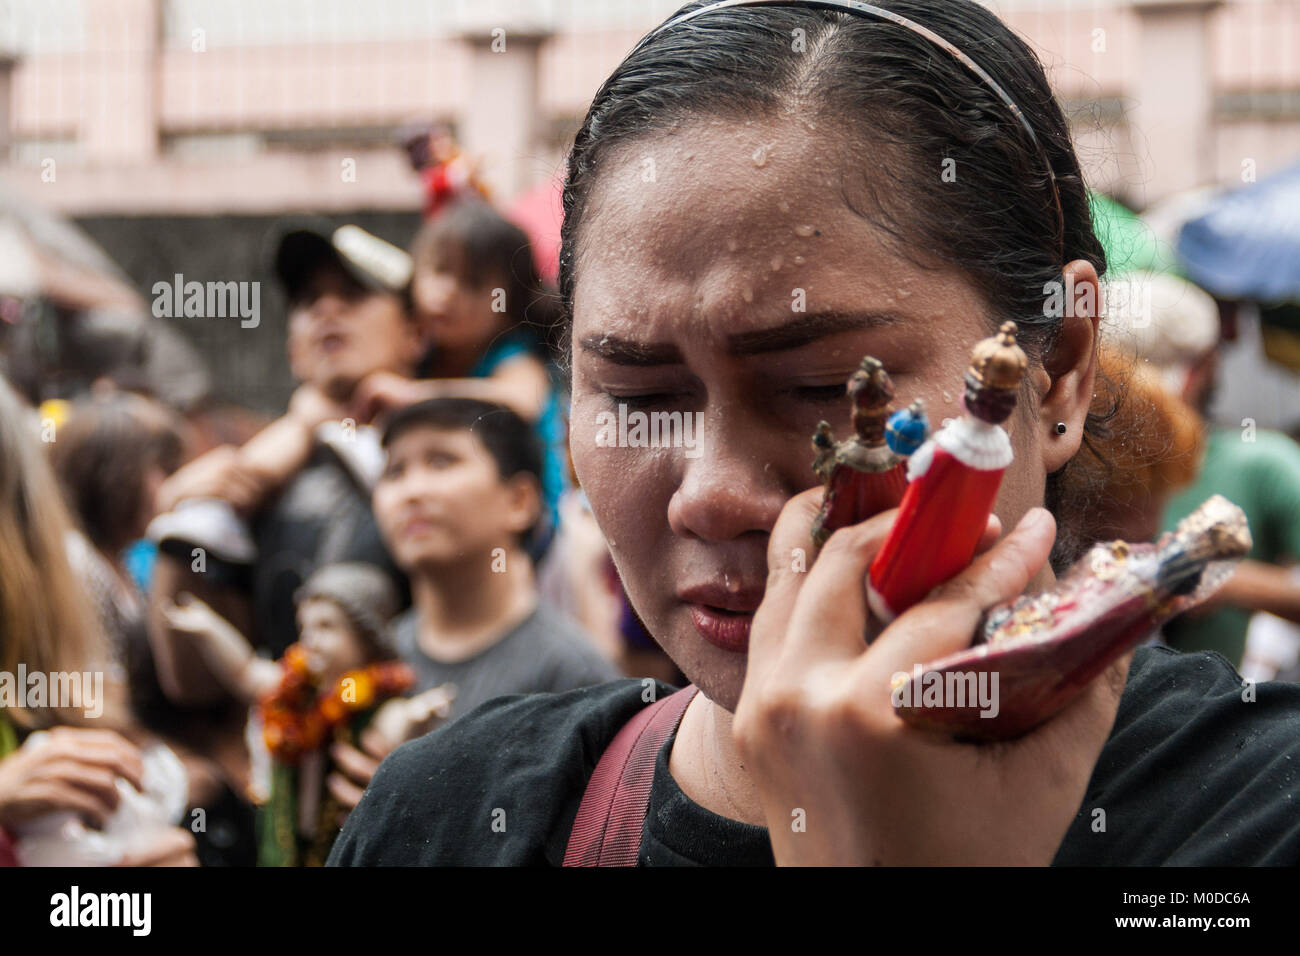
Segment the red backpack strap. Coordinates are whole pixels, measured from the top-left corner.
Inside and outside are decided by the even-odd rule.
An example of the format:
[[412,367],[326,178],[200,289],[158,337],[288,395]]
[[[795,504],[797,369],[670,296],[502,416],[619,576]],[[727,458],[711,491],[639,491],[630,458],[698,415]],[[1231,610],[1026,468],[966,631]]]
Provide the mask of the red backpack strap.
[[12,839],[5,829],[0,828],[0,867],[15,867],[19,865],[15,845]]
[[644,708],[618,732],[602,755],[585,789],[567,846],[563,866],[636,866],[643,825],[647,811],[657,755],[674,731],[698,689],[689,685]]

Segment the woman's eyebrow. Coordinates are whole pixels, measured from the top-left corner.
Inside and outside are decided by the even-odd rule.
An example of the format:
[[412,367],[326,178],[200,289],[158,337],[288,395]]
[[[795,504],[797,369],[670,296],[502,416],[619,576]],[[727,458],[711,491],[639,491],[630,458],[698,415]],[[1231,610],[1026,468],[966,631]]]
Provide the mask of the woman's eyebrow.
[[579,341],[582,349],[614,364],[629,366],[657,366],[682,363],[683,359],[680,349],[672,344],[648,344],[607,334],[585,336]]
[[[831,310],[805,314],[779,326],[727,335],[727,352],[734,356],[751,356],[801,347],[823,337],[844,332],[884,327],[904,321],[899,313],[888,311],[847,312]],[[660,366],[683,363],[683,354],[676,345],[669,343],[644,343],[607,334],[594,334],[582,338],[579,343],[582,349],[614,364],[628,366]]]
[[885,327],[903,322],[903,318],[899,313],[890,311],[849,312],[829,310],[802,315],[787,323],[778,326],[733,334],[727,337],[727,351],[734,356],[750,356],[797,348],[820,338],[839,333]]

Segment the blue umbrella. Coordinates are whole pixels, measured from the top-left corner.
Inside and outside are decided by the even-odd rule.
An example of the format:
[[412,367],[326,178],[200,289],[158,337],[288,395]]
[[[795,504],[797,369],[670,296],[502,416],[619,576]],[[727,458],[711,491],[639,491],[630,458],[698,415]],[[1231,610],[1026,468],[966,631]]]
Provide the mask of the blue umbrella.
[[1232,192],[1212,202],[1205,213],[1185,224],[1179,234],[1177,251],[1185,276],[1223,300],[1252,300],[1263,303],[1300,302],[1300,163],[1255,184]]

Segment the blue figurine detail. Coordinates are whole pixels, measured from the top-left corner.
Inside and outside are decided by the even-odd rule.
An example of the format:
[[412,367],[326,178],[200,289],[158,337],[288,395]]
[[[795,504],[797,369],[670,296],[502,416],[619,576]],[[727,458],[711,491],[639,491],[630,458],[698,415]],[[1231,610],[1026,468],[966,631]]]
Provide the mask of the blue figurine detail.
[[925,442],[929,431],[928,421],[924,413],[922,402],[916,399],[909,407],[896,411],[888,418],[885,431],[886,442],[891,451],[901,456],[910,456]]

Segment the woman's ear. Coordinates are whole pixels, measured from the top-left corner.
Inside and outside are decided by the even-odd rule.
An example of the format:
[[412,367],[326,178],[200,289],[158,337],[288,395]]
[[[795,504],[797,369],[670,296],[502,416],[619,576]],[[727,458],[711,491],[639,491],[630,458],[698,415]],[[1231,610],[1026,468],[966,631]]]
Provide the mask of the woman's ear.
[[1064,316],[1053,346],[1045,356],[1040,374],[1043,378],[1038,423],[1042,435],[1043,463],[1048,474],[1058,471],[1077,453],[1082,441],[1083,431],[1092,399],[1097,371],[1098,329],[1101,307],[1101,289],[1095,267],[1085,260],[1073,260],[1063,268],[1064,289],[1058,300],[1063,304]]

